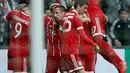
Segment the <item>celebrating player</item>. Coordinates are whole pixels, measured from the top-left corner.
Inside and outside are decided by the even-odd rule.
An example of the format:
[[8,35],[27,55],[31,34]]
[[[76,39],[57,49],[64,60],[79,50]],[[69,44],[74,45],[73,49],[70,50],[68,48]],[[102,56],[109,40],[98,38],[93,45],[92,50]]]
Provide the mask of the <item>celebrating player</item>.
[[50,16],[44,16],[45,20],[43,21],[45,21],[46,35],[47,50],[47,60],[46,69],[46,73],[57,73],[58,72],[58,68],[59,69],[61,73],[63,73],[62,70],[61,61],[62,59],[60,49],[59,43],[58,28],[58,23],[57,25],[56,20],[53,15],[53,14],[55,10],[55,7],[60,5],[57,3],[53,3],[52,5],[51,3],[50,9],[52,13],[52,15]]
[[[62,20],[61,22],[60,31],[62,31],[62,33],[60,34],[62,34],[60,38],[61,38],[61,50],[62,56],[65,62],[64,62],[66,67],[68,71],[68,72],[72,72],[73,73],[73,72],[80,73],[85,73],[84,68],[80,59],[78,55],[78,46],[80,42],[79,39],[80,41],[80,37],[78,36],[82,36],[81,37],[86,43],[87,44],[92,45],[92,46],[97,48],[95,49],[99,49],[96,44],[89,39],[88,38],[85,34],[84,29],[83,31],[82,21],[77,17],[78,13],[79,11],[79,13],[83,12],[83,14],[87,6],[86,2],[83,1],[79,2],[78,0],[76,1],[77,3],[76,7],[75,5],[76,10],[71,10],[65,14],[63,7],[57,7],[55,11],[55,15],[54,15],[57,19]],[[81,11],[82,10],[84,11]]]
[[28,33],[28,29],[30,25],[30,17],[31,11],[30,13],[29,5],[27,4],[21,8],[22,11],[21,12],[17,10],[13,10],[6,15],[4,16],[0,19],[0,23],[7,22],[5,21],[10,21],[11,25],[11,29],[10,42],[8,50],[8,70],[12,70],[15,73],[28,73],[29,71],[29,63],[28,58],[29,54],[28,50],[30,41]]
[[[95,67],[95,54],[96,54],[93,48],[93,46],[86,44],[81,38],[80,42],[79,51],[79,55],[83,64],[83,65],[85,68],[86,73],[90,73],[88,72],[94,73]],[[86,10],[84,14],[83,12],[78,15],[78,18],[82,20],[84,29],[87,36],[92,40],[91,34],[90,33],[90,29],[88,23],[89,22],[91,21],[89,17],[88,16],[88,12],[87,14]],[[75,8],[73,8],[75,4],[75,0],[67,0],[66,2],[68,10],[72,10]]]
[[120,58],[109,44],[102,39],[106,36],[105,32],[105,28],[106,18],[107,18],[101,10],[98,4],[99,2],[99,0],[89,0],[90,6],[89,4],[87,11],[88,9],[88,11],[91,21],[89,24],[91,28],[92,32],[92,35],[96,44],[98,44],[98,45],[100,48],[100,53],[106,60],[114,65],[117,69],[119,73],[125,73],[126,69],[126,66],[124,61]]
[[[79,51],[79,55],[85,68],[86,73],[94,73],[95,69],[95,65],[96,53],[91,45],[86,44],[81,38],[80,42]],[[86,13],[86,10],[84,14],[80,14],[79,17],[82,21],[83,23],[84,30],[87,36],[92,40],[93,40],[91,35],[91,31],[89,25],[88,24],[91,20],[90,21],[87,11]]]

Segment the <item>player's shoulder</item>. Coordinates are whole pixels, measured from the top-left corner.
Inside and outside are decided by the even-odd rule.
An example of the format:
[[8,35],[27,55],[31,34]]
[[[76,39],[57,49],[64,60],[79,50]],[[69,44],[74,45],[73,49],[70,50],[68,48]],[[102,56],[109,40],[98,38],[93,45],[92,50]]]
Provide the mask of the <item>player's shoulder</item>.
[[21,14],[19,13],[21,12],[17,10],[14,10],[10,11],[7,15],[11,16],[10,15],[12,16]]
[[67,12],[66,15],[67,16],[74,16],[79,14],[74,10],[71,10]]
[[67,12],[66,15],[67,16],[74,16],[75,14],[71,12]]
[[15,15],[19,14],[19,11],[15,10],[13,10],[9,12],[5,15],[7,18],[10,18],[14,16]]
[[53,18],[47,15],[43,15],[44,20],[49,20]]

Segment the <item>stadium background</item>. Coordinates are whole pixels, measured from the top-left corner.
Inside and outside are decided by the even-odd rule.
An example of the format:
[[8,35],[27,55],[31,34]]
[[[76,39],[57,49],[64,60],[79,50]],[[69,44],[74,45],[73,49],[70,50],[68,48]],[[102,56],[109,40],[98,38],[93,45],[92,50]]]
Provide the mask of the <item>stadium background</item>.
[[[96,73],[118,73],[115,67],[114,66],[103,59],[102,56],[98,55],[98,60],[97,61],[95,71],[96,69]],[[126,61],[127,65],[127,69],[126,73],[130,73],[130,59],[129,54],[130,56],[130,48],[116,48],[115,50],[120,57],[124,60]],[[7,49],[3,49],[3,51],[1,48],[0,53],[0,73],[8,73],[7,68],[7,55],[6,57],[7,53]],[[45,73],[46,59],[46,51],[47,50],[43,49],[43,70]]]
[[[110,26],[113,21],[114,20],[119,17],[118,15],[118,11],[122,5],[124,7],[128,7],[129,10],[130,8],[130,0],[102,0],[102,2],[100,4],[101,8],[105,14],[109,17],[109,22],[107,26],[108,29],[106,29],[107,31],[105,32],[109,32],[109,26]],[[4,25],[0,25],[0,73],[7,73],[7,50],[9,42],[9,27],[11,26]],[[96,66],[96,73],[117,73],[116,68],[112,65],[110,64],[106,61],[99,55],[98,56],[98,60]],[[4,15],[10,11],[11,10],[15,8],[20,0],[0,0],[0,16]],[[127,64],[127,69],[126,73],[130,73],[130,48],[128,47],[121,47],[123,48],[114,47],[115,51],[119,54],[121,58],[125,60]],[[45,4],[45,10],[48,9],[49,5],[54,2],[56,1],[54,0],[45,0],[44,6]],[[46,53],[45,48],[43,51],[43,65],[45,71]],[[109,43],[111,44],[111,38],[109,37],[109,33],[108,34],[107,36],[108,42]],[[65,6],[65,4],[64,0],[56,0],[61,2],[61,4]],[[8,24],[7,22],[6,24]]]

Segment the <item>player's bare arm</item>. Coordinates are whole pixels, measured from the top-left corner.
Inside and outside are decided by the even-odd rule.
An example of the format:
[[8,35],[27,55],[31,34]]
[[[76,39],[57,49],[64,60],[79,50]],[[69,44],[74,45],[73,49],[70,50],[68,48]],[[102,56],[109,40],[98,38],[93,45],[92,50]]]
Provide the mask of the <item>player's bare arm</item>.
[[105,23],[106,25],[108,21],[108,17],[105,15],[104,14],[105,19]]
[[88,17],[84,14],[82,15],[80,15],[76,16],[80,19],[81,19],[82,22],[87,22],[87,23],[91,22],[90,18]]

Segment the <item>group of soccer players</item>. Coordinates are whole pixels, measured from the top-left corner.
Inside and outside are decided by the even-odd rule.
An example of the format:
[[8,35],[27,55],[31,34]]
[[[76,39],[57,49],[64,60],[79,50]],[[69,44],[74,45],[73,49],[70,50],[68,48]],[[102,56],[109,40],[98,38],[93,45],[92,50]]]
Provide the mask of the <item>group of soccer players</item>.
[[101,10],[98,4],[99,2],[99,0],[67,0],[66,3],[67,9],[66,11],[65,7],[57,3],[52,4],[50,7],[51,13],[52,11],[52,16],[48,17],[48,19],[45,15],[45,24],[47,32],[47,36],[46,34],[47,40],[47,53],[48,51],[47,58],[47,62],[46,73],[57,73],[58,69],[59,69],[61,73],[67,72],[72,73],[94,73],[95,69],[96,57],[97,53],[98,53],[103,56],[103,58],[112,64],[116,67],[119,73],[125,73],[126,69],[126,65],[124,61],[120,58],[109,44],[103,40],[106,35],[105,32],[105,24],[107,23],[108,19],[105,15]]
[[[126,65],[124,61],[118,56],[110,45],[102,39],[105,37],[105,24],[107,23],[108,19],[101,10],[98,4],[100,0],[67,0],[66,3],[67,9],[63,6],[58,3],[54,3],[50,6],[50,10],[53,14],[49,16],[48,15],[44,15],[44,23],[46,35],[47,53],[46,73],[56,73],[59,71],[58,70],[62,73],[94,73],[95,69],[96,57],[97,53],[98,53],[103,56],[106,60],[114,65],[117,69],[119,73],[125,73],[126,69]],[[12,70],[13,72],[14,73],[29,73],[29,63],[28,59],[29,55],[28,47],[29,49],[30,40],[28,32],[28,29],[30,25],[31,13],[28,4],[22,4],[17,8],[20,10],[13,10],[6,15],[1,18],[0,19],[0,23],[7,22],[5,21],[10,21],[11,23],[11,30],[10,43],[8,51],[8,70]]]

